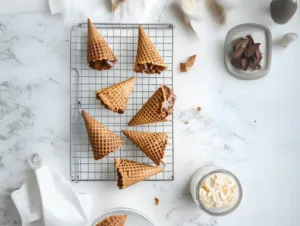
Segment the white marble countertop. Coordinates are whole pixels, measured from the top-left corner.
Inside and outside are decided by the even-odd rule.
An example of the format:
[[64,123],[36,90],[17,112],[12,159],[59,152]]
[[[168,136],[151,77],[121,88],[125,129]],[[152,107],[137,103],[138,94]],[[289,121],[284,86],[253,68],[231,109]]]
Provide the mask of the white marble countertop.
[[[181,21],[176,9],[170,0],[159,22],[172,22],[175,26],[175,50],[174,61],[175,91],[178,97],[175,112],[175,182],[145,182],[123,191],[118,190],[115,182],[81,182],[74,185],[78,192],[88,192],[93,195],[95,207],[91,219],[112,208],[119,207],[131,207],[145,213],[159,225],[170,226],[234,226],[279,226],[283,225],[296,226],[300,224],[297,205],[300,201],[300,177],[297,165],[300,160],[298,130],[300,126],[300,87],[299,64],[300,60],[299,41],[290,48],[285,49],[278,46],[278,41],[286,32],[295,32],[300,34],[299,13],[287,25],[281,26],[274,23],[268,14],[268,1],[245,1],[245,7],[237,10],[235,20],[229,21],[224,27],[220,27],[207,20],[203,21],[199,29],[202,33],[200,41]],[[10,204],[8,196],[10,192],[18,188],[27,176],[29,169],[26,163],[27,156],[38,151],[45,158],[45,162],[52,170],[61,172],[65,177],[69,178],[69,37],[70,27],[64,26],[60,16],[54,16],[45,13],[26,13],[0,16],[0,174],[0,226],[21,225],[15,213],[6,211]],[[223,61],[223,45],[226,33],[231,27],[244,22],[256,22],[268,26],[273,34],[273,58],[272,69],[268,76],[256,81],[244,81],[234,78],[226,71]],[[188,182],[194,171],[206,162],[213,162],[234,172],[240,178],[244,191],[244,198],[238,210],[231,215],[220,218],[209,217],[200,212],[193,203],[188,190]],[[193,53],[198,55],[195,67],[187,74],[179,73],[177,65]],[[158,197],[161,201],[160,206],[155,206],[153,197]],[[201,113],[194,113],[197,106],[202,108]],[[183,124],[187,119],[190,124]],[[46,6],[41,4],[42,9]]]

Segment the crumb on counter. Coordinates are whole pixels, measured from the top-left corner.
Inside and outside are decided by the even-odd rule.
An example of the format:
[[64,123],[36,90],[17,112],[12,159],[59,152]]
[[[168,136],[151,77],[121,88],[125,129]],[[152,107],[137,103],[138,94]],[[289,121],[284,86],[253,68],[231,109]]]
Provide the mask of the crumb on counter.
[[156,206],[157,205],[159,205],[160,201],[158,198],[154,198]]
[[201,107],[199,105],[197,108],[198,113],[200,110],[201,112]]
[[254,124],[255,123],[258,121],[254,120]]
[[189,124],[189,122],[187,121],[185,121],[184,124]]

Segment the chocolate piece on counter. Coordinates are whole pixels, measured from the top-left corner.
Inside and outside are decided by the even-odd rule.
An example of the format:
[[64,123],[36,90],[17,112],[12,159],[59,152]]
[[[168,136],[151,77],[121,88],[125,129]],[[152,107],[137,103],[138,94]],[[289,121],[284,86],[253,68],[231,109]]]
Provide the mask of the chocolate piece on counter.
[[256,53],[260,46],[260,43],[256,43],[248,47],[246,53],[246,57],[249,57],[247,58],[252,57],[255,53],[256,55]]
[[246,71],[248,67],[248,60],[246,58],[242,58],[244,59],[241,59],[241,65],[243,70]]

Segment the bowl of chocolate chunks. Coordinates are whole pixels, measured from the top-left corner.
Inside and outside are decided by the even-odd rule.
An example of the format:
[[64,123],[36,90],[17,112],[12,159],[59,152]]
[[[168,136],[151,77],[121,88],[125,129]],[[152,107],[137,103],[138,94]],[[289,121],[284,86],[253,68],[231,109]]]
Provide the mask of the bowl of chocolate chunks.
[[258,79],[263,77],[269,73],[271,65],[271,33],[269,29],[261,25],[255,24],[242,24],[235,27],[228,32],[225,43],[225,63],[229,72],[236,77],[241,79],[248,80]]

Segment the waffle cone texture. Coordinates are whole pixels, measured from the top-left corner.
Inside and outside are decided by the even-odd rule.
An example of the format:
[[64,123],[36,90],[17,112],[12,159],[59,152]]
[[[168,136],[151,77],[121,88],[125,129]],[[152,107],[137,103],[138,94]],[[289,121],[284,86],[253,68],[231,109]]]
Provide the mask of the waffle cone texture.
[[96,96],[106,108],[114,112],[119,112],[117,113],[122,114],[125,112],[130,95],[134,88],[136,77],[133,77],[129,79],[100,90],[95,91]]
[[115,163],[117,170],[118,180],[118,184],[119,189],[124,189],[130,186],[142,181],[155,175],[163,171],[163,169],[159,167],[155,166],[152,166],[145,164],[124,159],[118,160],[116,158]]
[[135,64],[135,72],[139,72],[138,69],[138,65],[149,64],[151,64],[157,66],[161,66],[163,70],[166,70],[167,68],[163,58],[160,55],[157,49],[154,44],[146,33],[142,26],[139,26],[138,46]]
[[[162,122],[167,121],[167,119],[168,115],[172,114],[173,108],[174,102],[175,104],[176,97],[172,90],[166,86],[162,84],[159,88],[147,101],[131,120],[128,124],[130,126],[134,126],[138,125],[149,124],[157,122]],[[168,110],[166,112],[166,108],[167,106]]]
[[122,130],[123,134],[128,138],[141,150],[158,166],[160,165],[163,159],[168,139],[168,135],[165,133],[142,132],[140,132],[126,130]]
[[85,123],[90,143],[91,144],[94,155],[94,159],[96,160],[101,159],[108,155],[108,154],[117,150],[122,144],[122,139],[118,136],[105,127],[99,122],[96,120],[85,111],[83,109],[82,113]]
[[97,224],[97,226],[125,226],[125,223],[127,219],[127,215],[118,215],[114,216],[110,216],[104,219],[104,220]]
[[88,45],[87,60],[91,68],[99,70],[105,70],[109,69],[114,66],[117,60],[112,50],[104,38],[89,18],[88,20]]

